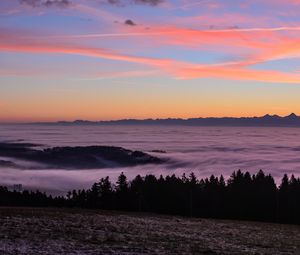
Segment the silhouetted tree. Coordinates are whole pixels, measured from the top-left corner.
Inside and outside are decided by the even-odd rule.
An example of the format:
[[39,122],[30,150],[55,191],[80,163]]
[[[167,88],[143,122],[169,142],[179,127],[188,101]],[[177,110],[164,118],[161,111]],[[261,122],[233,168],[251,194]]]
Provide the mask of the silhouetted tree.
[[143,177],[138,174],[130,183],[122,172],[114,185],[110,182],[109,177],[102,178],[89,189],[75,190],[68,192],[65,197],[54,197],[38,191],[26,191],[21,192],[11,191],[5,187],[0,187],[0,206],[37,206],[76,207],[102,209],[160,213],[181,215],[185,216],[223,218],[271,221],[300,224],[300,179],[292,175],[290,178],[285,174],[278,188],[271,174],[267,175],[261,170],[256,174],[252,175],[248,172],[237,171],[233,173],[226,182],[223,176],[217,177],[212,175],[208,178],[198,180],[193,172],[187,178],[184,173],[181,178],[174,175],[158,178],[153,175],[147,175]]

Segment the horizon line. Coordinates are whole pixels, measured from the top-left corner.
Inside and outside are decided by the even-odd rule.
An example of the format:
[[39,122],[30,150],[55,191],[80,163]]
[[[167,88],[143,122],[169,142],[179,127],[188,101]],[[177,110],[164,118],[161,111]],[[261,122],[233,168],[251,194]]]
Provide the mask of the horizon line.
[[34,121],[0,121],[0,125],[3,124],[7,125],[8,124],[48,124],[71,123],[82,122],[99,123],[103,123],[123,121],[149,121],[170,120],[180,120],[184,121],[196,119],[250,119],[268,117],[275,117],[284,118],[292,116],[295,116],[300,118],[300,115],[298,115],[293,112],[292,113],[287,115],[269,114],[268,113],[264,115],[258,116],[237,116],[209,117],[195,117],[185,118],[177,117],[155,118],[124,118],[120,119],[98,120],[81,119],[65,120],[52,120],[38,121],[40,120]]

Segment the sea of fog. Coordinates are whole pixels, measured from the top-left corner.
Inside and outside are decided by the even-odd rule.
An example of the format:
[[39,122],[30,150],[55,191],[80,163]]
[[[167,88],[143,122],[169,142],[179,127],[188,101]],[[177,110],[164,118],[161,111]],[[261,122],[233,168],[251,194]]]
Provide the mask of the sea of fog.
[[[300,128],[238,127],[205,127],[183,126],[101,126],[85,125],[72,126],[50,125],[0,125],[0,142],[26,142],[38,144],[42,147],[65,146],[105,145],[118,146],[133,150],[140,150],[156,156],[171,159],[168,163],[161,165],[149,165],[126,168],[118,168],[91,170],[52,170],[38,169],[30,170],[7,168],[0,168],[0,185],[22,184],[28,188],[39,189],[62,194],[71,189],[86,188],[99,179],[108,175],[114,180],[123,171],[130,179],[138,174],[143,175],[147,174],[164,175],[188,173],[193,172],[199,177],[206,177],[212,174],[217,175],[223,174],[226,178],[235,170],[240,169],[254,173],[261,169],[273,175],[278,181],[284,173],[293,174],[300,176]],[[154,150],[163,150],[167,153],[150,152]]]

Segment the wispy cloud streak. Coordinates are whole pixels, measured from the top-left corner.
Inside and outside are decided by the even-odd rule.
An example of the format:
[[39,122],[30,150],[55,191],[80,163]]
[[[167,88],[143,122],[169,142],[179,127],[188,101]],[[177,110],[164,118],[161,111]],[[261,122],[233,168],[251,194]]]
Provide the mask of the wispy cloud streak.
[[[262,15],[257,16],[258,20],[247,26],[240,25],[255,19],[256,15],[250,7],[260,3],[266,6],[271,6],[271,1],[261,1],[257,0],[246,4],[237,4],[233,10],[232,7],[235,2],[230,0],[225,3],[221,1],[211,0],[200,1],[193,3],[185,0],[179,1],[180,9],[170,9],[173,14],[182,9],[204,8],[218,11],[200,13],[198,17],[187,17],[179,15],[173,21],[171,16],[166,16],[164,23],[151,22],[143,17],[147,14],[141,10],[145,5],[156,6],[162,6],[167,1],[155,0],[105,0],[92,3],[84,0],[19,0],[32,7],[67,7],[66,15],[74,14],[92,18],[96,25],[92,30],[87,29],[85,33],[73,33],[69,32],[64,34],[31,32],[13,29],[0,29],[0,52],[24,52],[36,54],[55,54],[53,53],[77,55],[120,61],[150,66],[175,78],[188,79],[207,77],[238,80],[251,80],[269,82],[277,82],[300,83],[298,72],[287,72],[271,70],[264,70],[256,65],[266,63],[276,60],[300,57],[300,29],[299,22],[285,22],[286,17],[279,22],[267,23],[271,20],[265,19],[260,23]],[[292,0],[285,2],[286,7],[283,6],[282,1],[274,0],[277,10],[288,8],[296,8],[300,1]],[[196,60],[196,56],[203,54],[206,58],[209,52],[221,55],[212,64],[208,64],[200,57]],[[121,5],[128,11],[128,5],[142,5],[133,7],[138,12],[129,12],[129,16],[122,17],[117,6]],[[195,51],[195,57],[186,56],[177,52],[179,50]],[[142,72],[136,74],[123,72],[118,72],[120,77],[131,75],[148,75]],[[220,16],[217,27],[213,23],[216,15]],[[192,27],[185,24],[184,20],[193,23]],[[224,17],[218,13],[223,11],[228,16]],[[61,10],[54,9],[57,13],[65,12]],[[226,21],[235,22],[231,26]],[[167,47],[167,53],[163,52]],[[34,10],[39,8],[28,8]],[[118,9],[116,12],[111,10]]]
[[121,61],[125,61],[140,64],[153,66],[177,78],[186,79],[209,77],[225,79],[252,80],[267,82],[300,83],[300,75],[296,73],[294,74],[278,72],[279,71],[269,71],[250,69],[249,66],[253,64],[291,54],[300,54],[300,43],[295,43],[292,48],[291,42],[287,45],[282,45],[278,46],[269,52],[266,51],[262,56],[254,56],[253,59],[249,59],[233,62],[223,63],[212,65],[200,65],[179,61],[169,59],[138,57],[119,53],[111,50],[84,46],[78,46],[66,43],[55,44],[43,41],[34,40],[30,40],[20,43],[20,35],[13,35],[10,33],[5,36],[3,32],[1,35],[0,50],[5,51],[39,53],[48,54],[55,53],[81,55],[86,56]]

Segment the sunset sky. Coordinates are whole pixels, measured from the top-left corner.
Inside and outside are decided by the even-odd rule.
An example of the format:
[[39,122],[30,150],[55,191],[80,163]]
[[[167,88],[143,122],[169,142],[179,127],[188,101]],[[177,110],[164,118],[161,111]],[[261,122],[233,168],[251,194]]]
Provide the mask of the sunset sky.
[[46,0],[0,0],[0,122],[7,122],[73,120],[78,119],[101,120],[131,118],[147,118],[229,116],[259,116],[268,113],[272,114],[287,115],[293,112],[300,114],[300,0],[254,0],[248,1],[226,0]]

